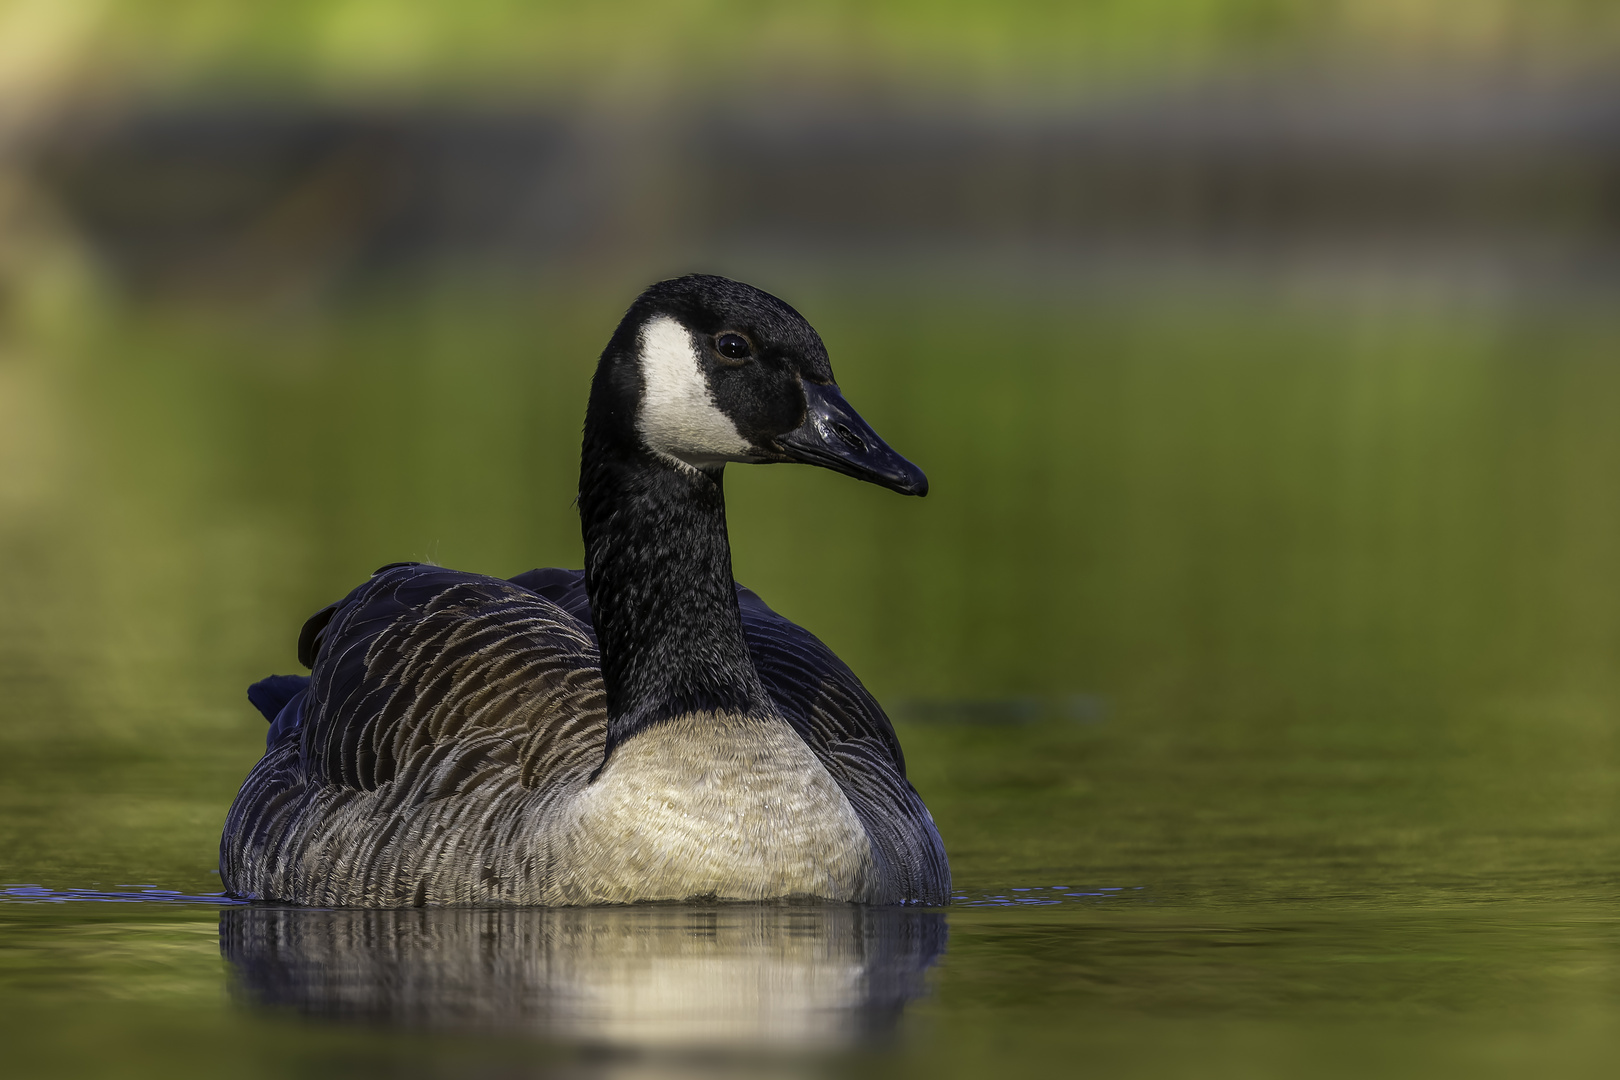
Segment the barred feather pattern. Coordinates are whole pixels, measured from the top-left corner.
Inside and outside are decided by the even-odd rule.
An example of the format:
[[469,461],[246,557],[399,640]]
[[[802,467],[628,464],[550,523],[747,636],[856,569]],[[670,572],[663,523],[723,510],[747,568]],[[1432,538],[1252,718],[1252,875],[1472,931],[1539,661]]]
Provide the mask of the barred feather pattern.
[[[384,569],[305,627],[314,666],[309,687],[287,703],[272,729],[272,741],[231,807],[222,839],[221,870],[227,890],[236,895],[326,906],[556,903],[567,897],[556,888],[568,872],[544,838],[603,764],[607,729],[604,691],[581,573],[542,569],[508,581],[409,563]],[[883,712],[852,673],[820,642],[741,589],[744,629],[751,655],[778,710],[842,790],[872,845],[872,869],[860,900],[943,904],[949,897],[949,870],[932,818],[907,780],[897,740]]]

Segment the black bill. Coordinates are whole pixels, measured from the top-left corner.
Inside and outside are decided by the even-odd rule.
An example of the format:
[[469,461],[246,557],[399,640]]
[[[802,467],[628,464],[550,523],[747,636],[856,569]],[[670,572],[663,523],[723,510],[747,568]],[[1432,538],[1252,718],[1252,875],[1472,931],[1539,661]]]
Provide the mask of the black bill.
[[924,496],[928,490],[928,480],[921,470],[887,446],[843,398],[836,385],[803,382],[807,405],[805,423],[777,440],[792,460],[820,466],[909,495]]

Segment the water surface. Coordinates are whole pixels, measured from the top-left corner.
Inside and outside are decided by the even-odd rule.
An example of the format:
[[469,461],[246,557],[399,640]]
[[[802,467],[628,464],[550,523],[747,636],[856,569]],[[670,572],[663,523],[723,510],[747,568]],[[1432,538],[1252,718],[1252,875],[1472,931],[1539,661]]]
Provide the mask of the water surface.
[[581,561],[572,499],[584,388],[623,297],[445,288],[358,300],[322,316],[225,319],[98,307],[15,334],[0,355],[0,1033],[21,1075],[607,1075],[998,1074],[1010,1068],[1190,1076],[1470,1072],[1609,1075],[1620,1058],[1616,902],[1620,616],[1620,318],[1592,308],[1443,309],[1180,296],[854,294],[812,284],[787,291],[825,336],[844,389],[880,433],[930,472],[931,496],[910,501],[809,468],[733,468],[726,479],[738,577],[829,642],[888,706],[952,857],[958,901],[943,911],[873,912],[839,906],[656,907],[594,912],[326,912],[219,904],[214,859],[221,818],[265,734],[242,689],[264,673],[292,670],[301,619],[386,561],[417,558],[500,575]]

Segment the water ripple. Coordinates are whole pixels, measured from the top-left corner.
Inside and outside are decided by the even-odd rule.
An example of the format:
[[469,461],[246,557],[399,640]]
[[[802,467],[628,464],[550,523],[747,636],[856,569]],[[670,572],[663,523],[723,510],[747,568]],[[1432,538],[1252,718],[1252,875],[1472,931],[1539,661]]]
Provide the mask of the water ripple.
[[115,886],[115,889],[126,889],[131,891],[106,891],[86,889],[52,890],[37,884],[7,884],[0,887],[0,903],[59,903],[75,902],[184,904],[239,905],[247,902],[231,898],[222,893],[206,894],[189,894],[153,886]]
[[1101,903],[1138,902],[1146,899],[1143,886],[1086,888],[1063,885],[1018,887],[998,892],[984,891],[969,891],[953,894],[952,907],[981,908],[1076,905],[1094,906]]
[[[192,894],[145,885],[115,886],[114,890],[73,889],[53,890],[37,884],[0,884],[0,903],[65,903],[69,902],[181,904],[190,905],[238,906],[250,902],[229,897],[222,893]],[[966,891],[952,895],[952,906],[962,908],[988,908],[1075,905],[1091,906],[1109,902],[1141,902],[1144,898],[1144,886],[1091,888],[1063,885],[1014,887],[1001,891]]]

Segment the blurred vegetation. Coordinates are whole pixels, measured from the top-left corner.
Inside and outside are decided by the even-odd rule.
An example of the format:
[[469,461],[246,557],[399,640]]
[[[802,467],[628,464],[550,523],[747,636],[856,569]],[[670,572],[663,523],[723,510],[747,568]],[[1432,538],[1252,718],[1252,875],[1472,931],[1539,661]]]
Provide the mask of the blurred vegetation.
[[283,0],[275,4],[205,0],[8,0],[0,26],[16,48],[68,36],[83,84],[113,91],[218,88],[419,93],[537,88],[561,94],[620,95],[687,87],[758,93],[807,83],[853,89],[947,82],[982,88],[1057,88],[1117,77],[1292,56],[1374,55],[1397,61],[1442,58],[1465,62],[1604,56],[1620,45],[1620,9],[1602,0],[951,0],[820,0],[811,3],[762,0],[622,0],[592,4],[539,0]]

